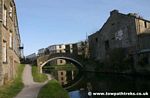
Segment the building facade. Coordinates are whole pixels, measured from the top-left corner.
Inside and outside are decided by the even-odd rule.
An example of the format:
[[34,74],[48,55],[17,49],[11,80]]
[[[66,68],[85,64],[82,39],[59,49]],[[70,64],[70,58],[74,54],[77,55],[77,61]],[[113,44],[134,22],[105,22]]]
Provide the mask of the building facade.
[[6,83],[15,77],[16,76],[17,68],[18,64],[19,66],[21,56],[20,47],[20,41],[21,43],[19,31],[18,24],[17,16],[15,3],[14,0],[0,0],[0,85],[2,85]]
[[43,49],[39,49],[38,52],[38,56],[41,56],[45,54],[45,48],[41,48]]
[[26,63],[29,63],[33,65],[35,64],[36,61],[37,63],[36,59],[37,61],[37,57],[36,53],[33,53],[25,57],[26,61]]
[[[57,45],[53,45],[48,47],[47,49],[48,49],[50,54],[57,53],[66,53],[65,48],[66,48],[64,44],[59,44]],[[66,64],[66,60],[62,59],[58,59],[54,60],[50,63],[52,64],[56,65],[54,64],[58,65],[62,65]]]
[[[114,11],[110,12],[110,16],[106,22],[102,27],[100,30],[93,34],[88,37],[89,41],[89,45],[90,57],[94,59],[99,61],[103,61],[108,55],[109,51],[115,48],[122,48],[126,49],[127,53],[132,54],[136,54],[141,51],[146,49],[146,50],[150,49],[150,38],[149,36],[150,32],[146,32],[150,29],[150,21],[144,19],[135,13],[123,14],[118,12],[120,11],[117,10],[112,10]],[[150,56],[148,57],[149,59],[150,57]]]
[[[84,51],[84,47],[83,47],[85,43],[83,42],[76,42],[78,43],[74,43],[64,44],[52,45],[46,48],[45,50],[46,52],[48,48],[48,52],[49,54],[58,53],[66,53],[70,54],[81,55],[85,54]],[[56,59],[58,60],[54,60],[53,63],[53,64],[62,65],[66,64],[68,62],[66,60],[60,59]]]

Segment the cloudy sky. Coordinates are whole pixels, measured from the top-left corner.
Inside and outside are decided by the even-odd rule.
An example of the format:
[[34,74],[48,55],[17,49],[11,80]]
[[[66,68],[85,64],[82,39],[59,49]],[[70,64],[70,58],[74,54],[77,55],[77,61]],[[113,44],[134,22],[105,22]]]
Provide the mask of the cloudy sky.
[[86,37],[86,33],[89,35],[99,30],[106,21],[109,16],[111,11],[114,9],[120,10],[118,11],[126,14],[131,12],[134,13],[138,13],[146,19],[150,20],[150,12],[149,14],[150,9],[149,4],[150,4],[150,0],[15,0],[17,8],[17,10],[19,25],[22,42],[24,44],[25,50],[24,48],[25,55],[31,54],[32,53],[37,52],[38,49],[49,46],[49,45],[67,43],[77,42],[85,39]]

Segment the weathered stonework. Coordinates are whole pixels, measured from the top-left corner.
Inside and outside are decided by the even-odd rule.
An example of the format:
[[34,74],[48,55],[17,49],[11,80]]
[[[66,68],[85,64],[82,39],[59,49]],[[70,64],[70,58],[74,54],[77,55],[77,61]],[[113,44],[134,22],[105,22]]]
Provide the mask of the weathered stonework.
[[[101,61],[107,57],[107,52],[108,54],[109,50],[116,48],[125,48],[128,52],[130,54],[135,54],[142,50],[143,49],[150,49],[150,39],[148,36],[144,37],[140,37],[140,35],[145,33],[149,28],[150,30],[150,21],[144,19],[134,13],[134,14],[131,13],[126,15],[126,14],[119,13],[119,11],[117,10],[113,10],[110,14],[110,16],[106,22],[100,30],[93,34],[89,36],[89,45],[90,57],[96,60]],[[150,32],[146,33],[149,34],[150,34]]]
[[[9,81],[13,79],[16,75],[17,69],[18,64],[19,66],[21,54],[20,51],[19,46],[20,48],[20,38],[18,26],[17,16],[16,12],[16,8],[14,0],[0,0],[0,85],[6,84]],[[4,53],[4,41],[6,44],[6,62],[3,61],[4,56],[5,58],[3,51]],[[6,25],[4,25],[4,20],[5,20],[3,16],[4,16],[4,9],[6,9]]]

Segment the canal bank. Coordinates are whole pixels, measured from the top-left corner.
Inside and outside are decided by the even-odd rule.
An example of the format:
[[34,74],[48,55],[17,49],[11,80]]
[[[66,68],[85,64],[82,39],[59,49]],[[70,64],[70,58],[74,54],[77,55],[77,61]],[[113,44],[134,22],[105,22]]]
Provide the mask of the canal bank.
[[[108,70],[106,66],[101,66],[100,63],[98,67],[97,68],[98,63],[93,64],[91,60],[84,62],[84,66],[86,63],[90,63],[86,66],[84,71],[80,71],[79,69],[75,69],[74,67],[68,67],[70,68],[63,66],[55,66],[53,69],[53,66],[52,66],[47,69],[42,68],[44,69],[42,70],[46,70],[42,72],[48,72],[53,75],[56,80],[62,85],[62,87],[66,89],[69,93],[70,98],[89,98],[88,94],[89,90],[91,92],[132,92],[149,92],[150,86],[150,81],[149,74],[144,71],[143,69],[144,74],[139,71],[128,70],[122,70],[117,67],[118,70],[114,69],[113,68],[112,70],[110,65]],[[99,98],[99,96],[95,96],[91,98]],[[104,97],[100,97],[102,98],[106,98],[106,96]],[[94,65],[92,66],[89,65]],[[81,72],[83,73],[80,73]]]
[[41,74],[39,71],[37,66],[32,66],[32,70],[33,80],[37,82],[41,82],[39,83],[43,84],[40,89],[36,98],[60,98],[58,97],[65,98],[69,98],[69,96],[68,92],[64,89],[63,88],[57,80],[55,80],[51,74]]
[[[88,98],[88,89],[87,89],[89,84],[90,84],[92,89],[91,91],[94,92],[149,92],[150,94],[150,77],[148,76],[145,77],[141,76],[133,76],[127,75],[115,74],[97,73],[87,72],[83,74],[83,78],[80,82],[70,89],[69,90],[72,97],[70,98],[75,98],[74,96],[78,95],[79,93],[82,96],[87,96],[85,97],[75,97],[78,98]],[[106,98],[106,96],[100,96],[102,97],[96,96],[91,97],[94,98]],[[123,96],[119,97],[122,98],[122,97]],[[143,98],[142,96],[141,98]]]
[[[149,76],[137,75],[125,74],[111,73],[89,72],[82,72],[84,73],[80,74],[80,79],[79,77],[79,75],[76,75],[78,76],[73,78],[78,79],[80,80],[76,81],[77,80],[71,80],[74,82],[71,82],[67,81],[68,84],[61,86],[65,87],[68,92],[69,92],[70,98],[88,98],[88,95],[89,89],[88,89],[89,87],[92,92],[150,92],[150,78]],[[73,75],[67,74],[66,74],[65,78],[71,77]],[[94,96],[91,98],[100,98],[101,97],[98,96]],[[58,76],[53,76],[55,77],[59,77],[59,75],[58,74],[54,74]],[[101,98],[105,98],[106,98],[106,96],[102,97],[102,95]],[[56,70],[57,73],[60,70]],[[72,83],[74,84],[71,84]]]
[[39,93],[37,98],[70,98],[68,92],[64,89],[62,87],[58,81],[54,79],[52,80],[51,80],[44,86],[42,88]]
[[40,89],[46,84],[46,82],[44,83],[38,83],[33,81],[32,72],[32,70],[31,65],[26,64],[24,70],[23,69],[22,81],[24,84],[24,88],[18,93],[16,97],[13,98],[36,98],[38,94]]

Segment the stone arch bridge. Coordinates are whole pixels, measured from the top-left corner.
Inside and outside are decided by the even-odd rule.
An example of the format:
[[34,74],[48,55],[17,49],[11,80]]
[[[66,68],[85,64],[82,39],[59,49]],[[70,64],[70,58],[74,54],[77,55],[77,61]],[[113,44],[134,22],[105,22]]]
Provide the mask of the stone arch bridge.
[[53,60],[58,59],[63,59],[68,60],[74,63],[78,69],[79,68],[81,70],[83,70],[84,66],[84,65],[80,63],[82,62],[81,59],[78,58],[78,55],[73,54],[69,53],[52,53],[54,54],[50,54],[39,56],[37,59],[37,64],[40,69],[40,73],[42,73],[42,67],[47,63]]

